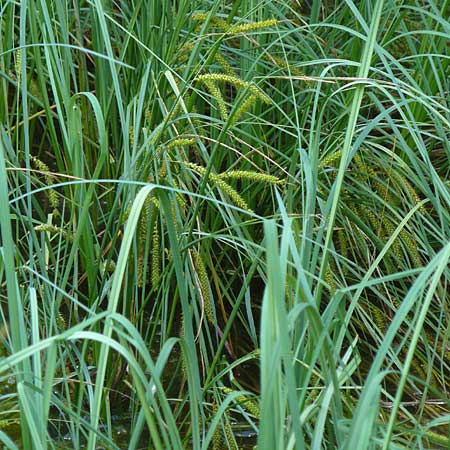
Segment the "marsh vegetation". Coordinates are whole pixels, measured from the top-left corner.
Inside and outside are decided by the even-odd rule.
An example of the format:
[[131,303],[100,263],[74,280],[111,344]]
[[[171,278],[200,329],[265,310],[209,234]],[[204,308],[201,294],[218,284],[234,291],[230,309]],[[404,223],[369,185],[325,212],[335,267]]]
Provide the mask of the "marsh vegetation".
[[314,449],[433,449],[449,447],[450,399],[449,269],[450,245],[450,142],[449,0],[300,1],[295,0],[25,1],[6,1],[0,7],[0,338],[0,440],[7,449],[99,448],[116,449]]

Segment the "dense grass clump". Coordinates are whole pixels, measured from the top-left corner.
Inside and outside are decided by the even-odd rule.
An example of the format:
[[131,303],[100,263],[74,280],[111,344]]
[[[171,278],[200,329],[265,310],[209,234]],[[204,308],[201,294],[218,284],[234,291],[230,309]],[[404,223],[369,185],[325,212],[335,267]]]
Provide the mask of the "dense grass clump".
[[2,1],[0,37],[0,440],[6,448],[42,450],[50,448],[206,449],[436,449],[449,447],[450,399],[450,268],[450,71],[449,67],[450,1],[418,0],[329,1],[191,0],[134,1]]

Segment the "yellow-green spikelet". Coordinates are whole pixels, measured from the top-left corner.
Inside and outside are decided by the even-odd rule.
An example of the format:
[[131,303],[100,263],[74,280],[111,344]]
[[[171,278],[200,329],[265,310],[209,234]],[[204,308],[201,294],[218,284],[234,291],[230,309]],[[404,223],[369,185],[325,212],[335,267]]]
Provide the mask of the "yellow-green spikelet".
[[[210,26],[218,28],[222,30],[226,30],[229,26],[226,21],[216,16],[212,16],[210,19],[209,24]],[[191,18],[193,21],[204,22],[208,19],[209,13],[203,12],[199,12],[192,14]]]
[[246,180],[264,183],[273,184],[283,184],[285,181],[278,178],[278,177],[268,174],[257,172],[251,171],[235,170],[228,171],[217,175],[220,179],[224,180],[228,180],[233,179],[240,180],[244,179]]
[[[240,395],[236,397],[236,402],[237,402],[256,418],[259,419],[261,415],[260,413],[260,409],[257,403],[243,395]],[[231,394],[236,392],[236,391],[230,388],[226,387],[221,387],[222,391],[226,394]]]
[[[183,380],[181,384],[188,379],[187,363],[186,358],[184,351],[182,351],[181,354],[181,362],[182,380]],[[180,339],[185,339],[186,332],[185,331],[185,318],[183,314],[181,320],[180,335]]]
[[196,141],[194,138],[179,137],[171,140],[165,145],[165,149],[168,150],[178,146],[178,147],[195,145]]
[[348,254],[348,247],[347,242],[346,235],[343,229],[339,229],[337,232],[337,235],[339,246],[340,255],[344,258],[346,258]]
[[[395,230],[395,228],[389,219],[384,215],[383,215],[381,219],[381,223],[384,229],[384,235],[389,237],[393,235]],[[398,238],[393,241],[391,248],[393,253],[400,262],[402,258],[402,256],[401,249],[399,243]]]
[[152,112],[151,109],[147,109],[144,114],[145,118],[146,124],[150,124],[152,121],[152,115],[151,117]]
[[159,282],[160,276],[160,263],[161,265],[160,256],[160,247],[159,230],[158,223],[156,222],[153,229],[152,236],[151,264],[151,279],[152,287],[156,290]]
[[227,183],[222,180],[215,175],[211,173],[209,177],[211,182],[216,185],[219,189],[228,195],[235,205],[242,209],[247,211],[252,213],[252,211],[247,204],[240,194]]
[[259,30],[263,28],[268,28],[276,26],[280,22],[276,19],[269,19],[260,21],[234,25],[230,27],[227,31],[228,34],[240,33],[244,33]]
[[333,166],[337,165],[336,164],[340,159],[342,155],[342,150],[338,150],[324,157],[319,163],[319,168],[321,169],[325,167]]
[[234,434],[230,423],[228,419],[225,419],[224,428],[225,436],[228,443],[228,449],[231,450],[239,450],[235,440]]
[[49,202],[54,211],[55,212],[56,212],[59,205],[59,200],[58,195],[55,189],[50,189],[47,194]]
[[[223,438],[222,430],[219,422],[214,431],[213,437],[212,440],[213,446],[213,450],[222,450],[224,445]],[[218,410],[218,405],[216,401],[214,401],[212,407],[212,417],[213,419],[216,415]]]
[[135,139],[134,132],[134,126],[130,125],[129,128],[129,138],[130,146],[133,147],[134,143],[134,137]]
[[[208,180],[217,187],[229,196],[233,203],[240,208],[249,212],[253,212],[252,211],[247,204],[244,199],[240,196],[236,190],[235,190],[218,176],[210,172],[208,176]],[[194,171],[203,176],[207,173],[205,168],[194,163],[186,162],[185,165]]]
[[382,334],[385,330],[386,326],[386,321],[384,313],[377,305],[371,304],[370,307],[370,311],[374,321],[376,325]]
[[176,206],[177,202],[176,200],[170,199],[170,216],[173,222],[174,230],[177,235],[179,234],[179,226],[177,218],[177,210]]
[[381,224],[379,219],[367,206],[363,205],[364,206],[359,207],[357,211],[359,212],[360,217],[368,219],[370,224],[375,230],[375,235],[376,233],[378,237],[379,236],[381,228]]
[[403,229],[400,233],[399,236],[402,241],[405,245],[411,258],[414,267],[417,268],[422,266],[422,262],[420,256],[420,255],[417,249],[417,246],[414,240],[411,236],[407,231]]
[[[36,168],[40,171],[44,173],[45,182],[47,186],[51,186],[54,182],[54,176],[50,174],[50,170],[47,164],[46,164],[38,158],[34,156],[30,155],[30,160]],[[59,201],[57,192],[53,189],[49,189],[46,194],[50,204],[54,210],[59,206]]]
[[144,257],[144,253],[140,248],[139,253],[137,258],[137,262],[136,271],[137,271],[136,276],[136,283],[138,287],[143,287],[144,281],[144,268],[145,264]]
[[412,367],[415,371],[418,377],[419,377],[423,380],[426,380],[426,371],[419,362],[416,358],[413,358],[411,362],[411,365]]
[[188,60],[188,55],[194,48],[196,44],[194,44],[196,43],[191,41],[184,44],[180,47],[179,48],[177,52],[178,56],[176,59],[178,64],[182,64]]
[[354,160],[358,170],[356,174],[355,173],[355,178],[362,181],[366,181],[376,177],[376,171],[370,166],[366,164],[362,157],[358,154],[356,154],[354,158]]
[[65,319],[62,313],[58,313],[56,319],[56,323],[58,327],[59,330],[66,330],[67,328],[67,324]]
[[[228,34],[235,34],[249,32],[259,30],[264,28],[268,28],[276,26],[280,22],[276,19],[269,19],[260,21],[230,25],[224,20],[216,16],[211,16],[209,23],[210,26],[220,29]],[[195,21],[204,22],[208,19],[209,13],[203,12],[199,12],[192,14],[191,19]]]
[[258,87],[235,76],[222,73],[216,73],[212,74],[205,74],[201,75],[196,78],[197,81],[205,83],[209,81],[220,83],[219,82],[227,83],[232,85],[238,89],[247,89],[252,94],[256,96],[264,102],[270,104],[271,102],[270,98]]
[[[390,188],[390,181],[392,177],[393,169],[392,165],[386,169],[385,184],[380,181],[375,181],[374,184],[375,189],[380,197],[385,201],[390,204],[395,204],[394,194]],[[380,177],[377,178],[380,179]]]
[[15,65],[14,70],[15,68],[15,73],[18,85],[20,84],[22,70],[21,72],[21,50],[20,48],[16,50],[15,55]]
[[226,105],[220,90],[215,82],[209,80],[205,80],[204,83],[213,98],[216,100],[220,116],[223,121],[226,122],[228,121],[228,113]]
[[167,167],[163,160],[163,162],[162,161],[161,165],[158,172],[158,176],[160,181],[164,180],[167,176]]
[[50,234],[59,234],[70,241],[73,241],[73,234],[61,228],[51,224],[47,223],[39,225],[38,225],[34,227],[34,230],[37,231],[42,232],[46,232]]
[[30,159],[33,163],[37,169],[45,173],[46,172],[50,172],[50,170],[47,164],[46,164],[38,158],[36,156],[30,155]]
[[258,98],[254,95],[249,95],[241,104],[232,117],[231,125],[232,124],[233,125],[239,120],[241,116],[250,110],[256,102]]
[[328,285],[328,289],[331,295],[334,295],[336,291],[336,283],[333,274],[333,268],[330,260],[330,262],[326,270],[325,275],[325,280]]
[[148,195],[144,201],[139,222],[137,238],[138,245],[137,268],[137,286],[142,288],[144,281],[144,269],[145,263],[144,259],[145,255],[145,244],[147,235],[147,231],[150,215],[152,204],[152,196]]
[[227,75],[235,76],[235,72],[232,67],[223,55],[219,52],[217,52],[215,56],[215,59],[217,62],[222,68]]
[[215,318],[213,310],[211,295],[210,294],[208,278],[205,266],[202,259],[200,255],[197,251],[193,250],[192,253],[199,284],[199,288],[203,303],[205,314],[209,323],[214,325],[215,321]]
[[[409,182],[404,176],[397,172],[395,172],[395,176],[398,180],[400,184],[404,187],[413,201],[414,204],[416,205],[421,202],[421,200],[419,196],[413,187]],[[422,204],[418,209],[421,214],[425,214],[426,210],[426,209]]]

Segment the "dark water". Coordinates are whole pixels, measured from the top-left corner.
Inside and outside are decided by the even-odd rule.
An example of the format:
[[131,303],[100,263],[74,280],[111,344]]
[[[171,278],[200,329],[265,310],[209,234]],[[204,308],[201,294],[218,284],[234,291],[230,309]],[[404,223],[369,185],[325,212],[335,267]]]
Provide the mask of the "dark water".
[[[117,448],[123,450],[127,449],[129,444],[131,423],[127,414],[122,417],[118,416],[112,416],[112,440],[114,447],[107,443],[99,440],[96,446],[97,450],[107,450]],[[236,441],[240,449],[245,450],[251,450],[255,447],[257,435],[255,431],[248,428],[248,424],[233,424],[233,430]],[[61,436],[55,436],[51,446],[57,450],[65,450],[74,449],[74,444],[69,432],[65,435]],[[0,427],[0,429],[4,432],[21,448],[21,437],[19,424],[15,423],[5,427]],[[138,450],[151,450],[148,434],[144,433],[137,447]],[[81,444],[80,449],[85,448],[85,444]],[[104,427],[100,427],[100,431],[103,431]]]

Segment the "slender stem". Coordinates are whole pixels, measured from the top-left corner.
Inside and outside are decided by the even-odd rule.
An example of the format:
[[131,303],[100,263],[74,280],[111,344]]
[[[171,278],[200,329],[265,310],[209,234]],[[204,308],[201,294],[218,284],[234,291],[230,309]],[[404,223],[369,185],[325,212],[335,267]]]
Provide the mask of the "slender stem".
[[[384,0],[377,0],[373,13],[371,25],[362,57],[358,77],[361,81],[356,85],[347,126],[344,143],[337,176],[331,192],[333,196],[330,212],[324,215],[323,221],[327,228],[319,276],[319,280],[323,280],[328,267],[328,261],[340,196],[344,179],[348,165],[350,161],[350,154],[360,109],[365,90],[364,81],[368,77],[382,11],[383,10]],[[315,295],[317,305],[320,305],[321,297],[323,289],[323,283],[319,282],[317,286]]]

